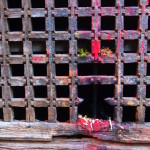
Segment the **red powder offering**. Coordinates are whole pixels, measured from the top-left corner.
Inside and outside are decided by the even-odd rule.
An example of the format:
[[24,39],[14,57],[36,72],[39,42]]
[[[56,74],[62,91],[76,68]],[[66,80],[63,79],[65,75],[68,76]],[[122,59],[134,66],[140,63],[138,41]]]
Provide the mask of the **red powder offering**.
[[98,56],[98,54],[100,51],[100,41],[99,40],[95,40],[93,41],[92,42],[92,53],[94,56],[94,60],[96,60]]

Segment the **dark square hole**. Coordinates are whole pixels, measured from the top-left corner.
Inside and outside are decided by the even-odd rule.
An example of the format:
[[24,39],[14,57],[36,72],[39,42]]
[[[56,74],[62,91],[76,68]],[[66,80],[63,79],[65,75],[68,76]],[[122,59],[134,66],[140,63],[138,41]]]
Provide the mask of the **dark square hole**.
[[0,78],[1,76],[1,63],[0,65]]
[[69,64],[56,64],[56,76],[69,76]]
[[15,8],[21,8],[22,6],[21,5],[21,1],[23,0],[7,0],[8,6],[8,8],[12,9]]
[[112,52],[115,52],[115,40],[101,40],[101,48],[107,48],[111,49]]
[[2,97],[2,87],[0,87],[0,100]]
[[101,7],[115,7],[115,0],[101,0]]
[[69,86],[67,85],[61,86],[63,85],[59,86],[56,86],[56,97],[59,98],[68,98],[69,96]]
[[68,17],[55,17],[55,30],[58,31],[68,31]]
[[34,88],[34,97],[37,98],[47,98],[47,86],[36,86],[32,87]]
[[47,76],[47,65],[45,64],[33,64],[33,72],[34,76]]
[[146,107],[145,114],[145,122],[150,122],[150,107]]
[[137,16],[125,16],[124,19],[124,30],[138,30],[138,25],[139,17]]
[[138,49],[138,40],[124,40],[124,53],[137,53]]
[[35,119],[38,120],[43,121],[47,121],[48,119],[48,108],[46,107],[36,107],[34,108],[35,110]]
[[46,54],[46,41],[32,41],[32,50],[33,54]]
[[55,41],[55,53],[58,54],[68,54],[69,52],[69,41],[60,40],[62,41],[58,40],[60,41]]
[[90,54],[91,52],[91,40],[81,39],[77,41],[77,45],[78,49],[82,49],[83,47],[84,51],[86,49]]
[[98,84],[100,85],[79,85],[77,89],[78,89],[78,96],[79,98],[83,98],[84,100],[78,107],[78,114],[85,115],[86,115],[91,118],[97,118],[107,120],[110,116],[112,120],[114,117],[114,107],[108,104],[105,100],[106,98],[110,98],[114,97],[114,93],[115,87],[114,85],[102,85]]
[[149,76],[150,76],[150,63],[147,63],[147,71],[146,75]]
[[21,41],[17,41],[13,42],[15,41],[10,41],[9,44],[9,51],[11,55],[22,55],[23,53],[23,42]]
[[124,85],[123,88],[123,97],[136,97],[137,93],[137,85]]
[[55,8],[63,8],[68,7],[68,0],[57,0],[53,1],[55,2]]
[[150,98],[150,85],[146,85],[146,98]]
[[78,29],[79,30],[86,30],[91,31],[91,17],[78,17],[77,21]]
[[69,108],[67,107],[57,107],[57,121],[62,122],[69,122],[69,115],[70,117],[69,112]]
[[147,48],[147,53],[150,53],[150,40],[148,40],[147,43],[148,47]]
[[45,8],[45,0],[31,0],[32,9],[33,8]]
[[45,18],[43,17],[38,17],[36,18],[31,18],[32,24],[32,31],[45,31]]
[[11,64],[10,67],[11,71],[11,75],[14,76],[24,76],[24,64]]
[[4,109],[0,108],[0,120],[3,120],[3,110]]
[[115,17],[113,16],[105,16],[101,17],[101,30],[115,30]]
[[138,67],[137,63],[124,63],[124,75],[127,76],[133,75],[136,76],[137,75]]
[[138,6],[138,0],[125,0],[124,2],[124,6],[128,6],[126,7],[131,6]]
[[148,17],[148,30],[150,30],[150,17]]
[[91,0],[78,0],[78,7],[91,7]]
[[122,121],[125,122],[135,122],[136,120],[136,107],[132,106],[126,106],[124,107],[123,108],[123,116]]
[[22,31],[22,18],[8,18],[8,21],[9,31],[12,32]]
[[26,119],[26,111],[24,107],[13,107],[14,115],[14,120],[20,120],[25,121]]
[[15,86],[11,87],[12,91],[12,94],[13,98],[25,98],[25,87],[21,86]]
[[93,63],[80,63],[82,64],[78,64],[78,75],[81,76],[86,76],[97,75],[101,75],[114,76],[115,74],[115,64],[109,64]]

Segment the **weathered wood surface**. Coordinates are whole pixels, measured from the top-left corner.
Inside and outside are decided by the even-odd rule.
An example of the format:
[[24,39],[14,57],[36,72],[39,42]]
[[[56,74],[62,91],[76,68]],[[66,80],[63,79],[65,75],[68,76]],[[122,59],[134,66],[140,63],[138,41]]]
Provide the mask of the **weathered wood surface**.
[[17,142],[11,141],[1,141],[0,144],[0,149],[7,150],[18,150],[22,149],[33,150],[51,150],[49,149],[58,150],[105,150],[125,150],[123,149],[132,150],[138,150],[138,149],[142,150],[146,150],[150,149],[150,145],[148,144],[127,144],[112,142],[106,142],[102,141],[87,137],[88,138],[69,137],[67,138],[64,137],[60,138],[54,138],[52,142],[30,142],[26,141],[22,142],[15,141]]
[[65,136],[79,136],[77,135],[88,136],[93,137],[93,139],[98,139],[99,141],[103,140],[108,141],[112,141],[120,143],[141,143],[150,143],[150,130],[149,132],[150,124],[148,123],[143,125],[137,124],[124,124],[120,125],[114,124],[113,127],[112,132],[111,130],[107,131],[95,132],[90,133],[77,126],[76,124],[64,123],[57,123],[39,122],[33,123],[17,122],[17,121],[12,123],[4,122],[0,122],[0,141],[8,141],[6,140],[13,141],[42,141],[40,142],[49,141],[53,141],[53,138],[61,136],[67,137]]

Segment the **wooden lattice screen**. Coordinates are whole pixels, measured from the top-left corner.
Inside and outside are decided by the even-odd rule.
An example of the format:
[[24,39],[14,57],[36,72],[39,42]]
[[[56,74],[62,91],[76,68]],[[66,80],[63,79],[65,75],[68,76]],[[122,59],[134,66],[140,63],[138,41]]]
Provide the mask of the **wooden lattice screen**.
[[[102,93],[106,86],[112,86],[105,90],[106,95],[98,98],[100,99],[94,102],[90,101],[89,105],[94,105],[97,115],[99,110],[99,101],[104,101],[102,105],[108,105],[109,109],[105,113],[110,110],[112,119],[117,123],[127,122],[130,121],[142,124],[150,121],[150,93],[150,30],[150,9],[148,0],[70,0],[0,0],[0,62],[1,74],[0,87],[0,111],[1,123],[19,120],[19,122],[31,122],[46,121],[55,123],[57,121],[62,122],[69,121],[70,123],[76,123],[78,114],[78,105],[76,101],[78,97],[84,98],[84,102],[79,105],[79,112],[88,113],[90,109],[86,103],[86,96],[90,90],[95,91],[97,86],[101,86],[99,89],[91,98]],[[98,51],[98,58],[95,49],[95,41],[99,43],[101,47],[109,47],[113,51],[112,55],[103,57]],[[89,50],[90,54],[83,58],[76,53],[79,48],[85,48]],[[139,126],[139,134],[142,132]],[[120,135],[126,133],[123,133],[119,131]],[[93,71],[95,67],[97,71]]]

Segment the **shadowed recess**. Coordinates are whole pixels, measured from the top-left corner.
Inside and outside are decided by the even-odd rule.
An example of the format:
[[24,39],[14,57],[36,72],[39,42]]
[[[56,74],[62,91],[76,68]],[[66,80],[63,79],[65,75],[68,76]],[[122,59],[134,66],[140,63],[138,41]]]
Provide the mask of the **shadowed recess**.
[[101,0],[101,7],[115,7],[115,0]]
[[136,76],[138,72],[138,64],[136,63],[124,63],[124,75],[127,76],[133,75]]
[[31,7],[34,8],[45,8],[45,0],[31,0]]
[[25,121],[26,119],[26,111],[25,107],[13,107],[14,116],[14,120],[20,120]]
[[22,18],[8,18],[8,23],[9,31],[12,32],[17,32],[22,31]]
[[57,112],[57,121],[62,122],[69,122],[69,108],[67,107],[58,107],[56,108]]
[[114,76],[115,74],[115,64],[109,64],[93,63],[81,63],[83,64],[78,64],[78,75],[81,76],[97,75],[101,75]]
[[91,7],[91,0],[78,0],[78,7]]
[[47,121],[48,119],[48,108],[46,107],[36,107],[34,108],[35,112],[35,117],[36,121]]
[[21,7],[22,3],[21,5],[22,0],[7,0],[7,2],[8,8],[12,9],[17,8],[21,8],[22,6]]
[[104,99],[110,97],[114,97],[114,85],[79,85],[78,88],[78,97],[82,98],[85,100],[80,104],[79,105],[78,110],[78,114],[86,115],[91,118],[106,119],[108,119],[110,116],[112,120],[114,116],[114,110],[113,106],[110,105],[105,102]]
[[78,30],[82,30],[85,31],[83,30],[87,31],[85,30],[90,31],[91,29],[91,17],[79,17],[78,16],[77,21]]

